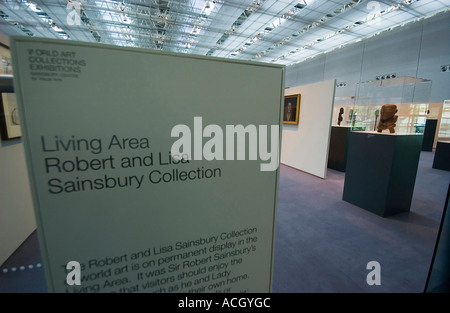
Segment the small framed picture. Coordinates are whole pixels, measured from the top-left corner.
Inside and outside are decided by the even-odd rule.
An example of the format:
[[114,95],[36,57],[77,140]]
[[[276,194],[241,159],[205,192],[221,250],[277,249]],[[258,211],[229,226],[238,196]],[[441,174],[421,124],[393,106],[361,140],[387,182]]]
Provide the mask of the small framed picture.
[[11,54],[9,48],[0,43],[0,74],[12,74],[12,69]]
[[300,105],[301,95],[299,94],[295,94],[297,95],[293,95],[285,96],[284,103],[283,123],[286,124],[293,124],[298,125],[299,121],[299,117]]
[[2,140],[9,140],[21,137],[21,133],[20,122],[17,107],[17,102],[16,98],[15,93],[11,92],[1,92],[0,103],[0,128],[1,136]]

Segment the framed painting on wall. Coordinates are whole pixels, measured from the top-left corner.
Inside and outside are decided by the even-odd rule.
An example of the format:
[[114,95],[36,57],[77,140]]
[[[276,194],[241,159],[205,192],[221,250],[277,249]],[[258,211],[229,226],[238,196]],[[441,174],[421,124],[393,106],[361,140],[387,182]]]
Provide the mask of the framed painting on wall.
[[2,92],[0,99],[0,128],[1,136],[2,140],[9,140],[21,137],[21,133],[20,122],[18,113],[17,108],[17,102],[15,94],[11,92]]
[[11,75],[12,73],[12,67],[11,56],[9,48],[0,43],[0,74],[6,74]]
[[293,95],[285,96],[284,102],[283,123],[286,124],[293,124],[298,125],[299,121],[299,117],[300,105],[301,95],[299,94],[295,94],[297,95]]

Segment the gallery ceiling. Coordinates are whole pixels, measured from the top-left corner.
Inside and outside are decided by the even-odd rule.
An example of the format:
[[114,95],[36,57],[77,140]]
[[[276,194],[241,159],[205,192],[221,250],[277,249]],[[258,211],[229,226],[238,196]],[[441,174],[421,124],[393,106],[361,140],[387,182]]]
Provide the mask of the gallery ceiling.
[[450,6],[450,0],[407,0],[385,1],[351,0],[239,0],[127,0],[121,1],[103,0],[0,0],[0,33],[10,36],[19,35],[64,39],[88,42],[98,42],[120,46],[139,47],[191,54],[204,55],[290,65],[301,62],[311,57],[426,17],[448,10]]

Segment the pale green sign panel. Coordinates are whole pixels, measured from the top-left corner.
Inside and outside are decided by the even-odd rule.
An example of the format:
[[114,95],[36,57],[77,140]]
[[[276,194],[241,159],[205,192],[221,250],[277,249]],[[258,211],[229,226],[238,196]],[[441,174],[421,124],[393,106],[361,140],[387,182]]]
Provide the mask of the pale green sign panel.
[[[245,160],[227,160],[225,150],[230,147],[225,131],[229,125],[253,126],[260,131],[262,125],[280,125],[284,83],[284,67],[264,64],[156,52],[147,50],[20,37],[12,38],[15,84],[34,202],[42,253],[50,291],[62,292],[271,292],[278,176],[278,170],[262,171],[260,165],[270,161],[250,157],[248,151]],[[171,155],[172,144],[182,137],[172,137],[172,130],[177,124],[191,130],[192,146],[205,146],[214,137],[216,157],[223,147],[223,157],[212,160],[179,158]],[[66,263],[76,260],[81,266],[80,285],[68,285]],[[251,135],[236,136],[234,147],[245,137],[249,142]],[[270,147],[271,141],[269,126],[266,146]],[[263,143],[264,134],[259,132],[258,144]],[[222,138],[217,129],[223,129]]]

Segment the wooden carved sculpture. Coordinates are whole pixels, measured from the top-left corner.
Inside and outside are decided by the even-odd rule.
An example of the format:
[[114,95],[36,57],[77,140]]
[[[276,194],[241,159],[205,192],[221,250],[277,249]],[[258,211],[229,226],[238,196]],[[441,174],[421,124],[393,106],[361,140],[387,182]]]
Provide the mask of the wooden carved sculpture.
[[343,119],[342,114],[343,116],[344,110],[344,108],[340,108],[338,119],[338,125],[340,126]]
[[380,114],[380,120],[377,127],[377,132],[381,132],[386,129],[387,129],[391,132],[389,133],[395,133],[395,128],[398,117],[396,114],[398,112],[397,107],[396,105],[392,104],[384,104],[381,109]]

